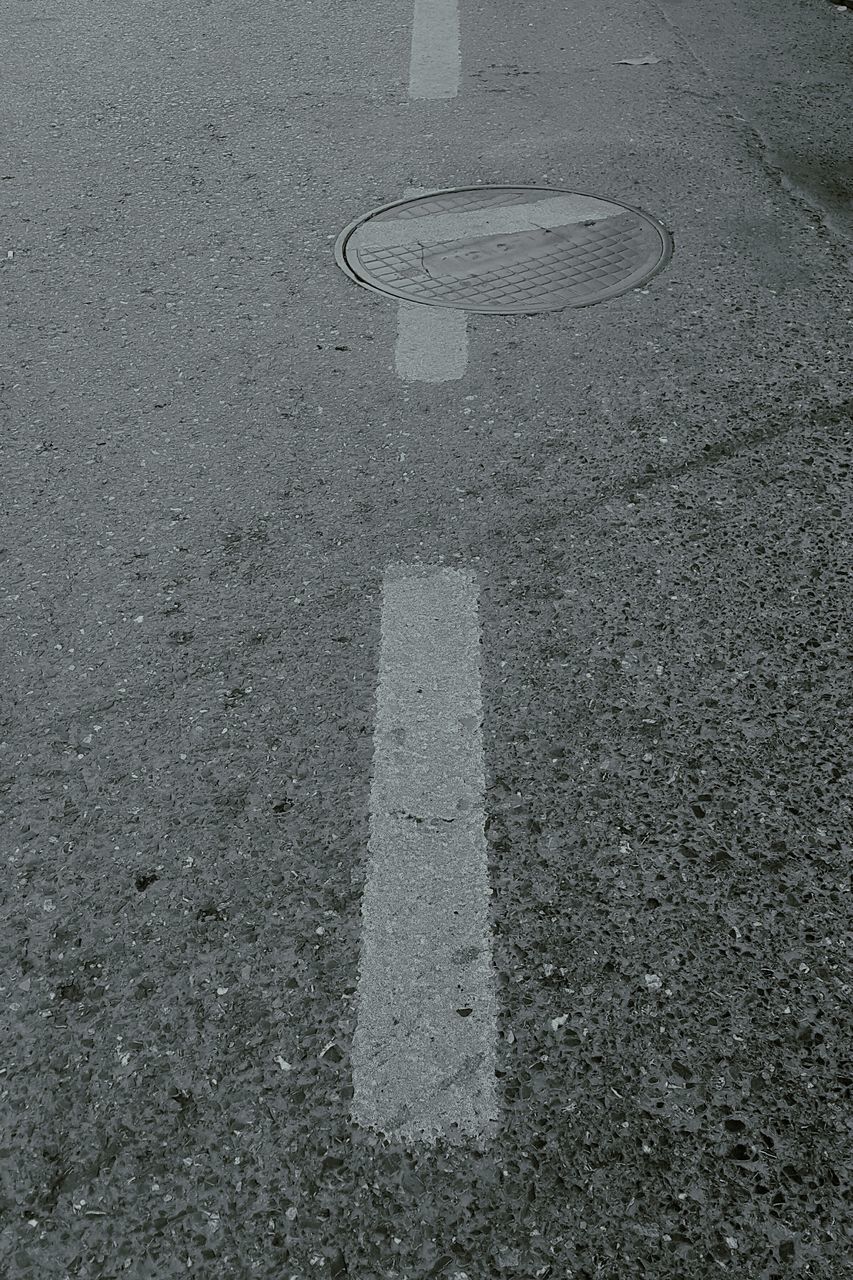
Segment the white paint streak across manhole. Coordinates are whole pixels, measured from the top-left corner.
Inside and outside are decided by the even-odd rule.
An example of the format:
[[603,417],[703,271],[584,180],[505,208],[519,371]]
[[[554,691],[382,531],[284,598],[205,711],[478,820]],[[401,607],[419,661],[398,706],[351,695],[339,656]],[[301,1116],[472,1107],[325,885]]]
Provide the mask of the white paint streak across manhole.
[[583,306],[609,299],[644,284],[667,264],[672,252],[672,238],[664,226],[649,215],[630,206],[581,193],[534,187],[485,186],[441,191],[398,201],[367,213],[347,226],[337,239],[334,253],[341,269],[363,287],[413,303],[495,314],[524,314]]

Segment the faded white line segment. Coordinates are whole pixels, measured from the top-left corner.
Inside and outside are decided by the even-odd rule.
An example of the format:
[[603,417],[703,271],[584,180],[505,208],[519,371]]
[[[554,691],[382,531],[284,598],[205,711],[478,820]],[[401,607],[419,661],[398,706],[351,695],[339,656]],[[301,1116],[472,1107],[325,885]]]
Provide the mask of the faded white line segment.
[[445,100],[455,98],[458,93],[461,61],[458,5],[457,0],[415,0],[410,59],[409,97],[413,99]]
[[438,383],[462,378],[466,372],[468,360],[467,339],[467,317],[466,312],[401,301],[398,310],[398,330],[395,351],[395,366],[397,374],[402,380]]
[[380,661],[370,807],[369,857],[362,906],[362,940],[357,993],[357,1024],[352,1048],[354,1121],[409,1142],[489,1140],[497,1123],[496,1060],[496,991],[492,955],[486,838],[484,832],[484,769],[479,651],[478,589],[472,573],[447,568],[389,565],[383,584]]
[[625,215],[625,209],[595,198],[581,195],[566,194],[535,200],[525,204],[499,206],[477,211],[436,213],[414,218],[386,219],[374,218],[367,221],[355,231],[353,241],[357,247],[372,248],[400,247],[418,244],[429,245],[484,236],[567,226],[585,220],[594,221]]
[[[395,350],[395,367],[398,377],[405,381],[419,381],[435,383],[461,379],[467,370],[468,358],[467,314],[463,311],[439,308],[401,301],[398,306],[397,340]],[[433,188],[408,187],[404,193],[405,200],[435,193]]]

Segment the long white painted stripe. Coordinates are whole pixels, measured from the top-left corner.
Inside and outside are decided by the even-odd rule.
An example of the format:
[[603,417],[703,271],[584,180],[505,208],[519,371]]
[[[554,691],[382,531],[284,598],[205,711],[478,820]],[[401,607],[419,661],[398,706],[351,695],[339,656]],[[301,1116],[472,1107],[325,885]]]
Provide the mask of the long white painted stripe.
[[403,380],[438,383],[462,378],[466,372],[468,360],[467,343],[467,316],[465,312],[400,301],[398,313],[398,332],[395,353],[395,365],[398,376]]
[[479,653],[478,589],[472,573],[446,568],[390,565],[384,577],[367,877],[362,906],[362,941],[357,994],[357,1024],[352,1047],[354,1121],[406,1141],[488,1139],[498,1119],[496,1091],[496,993],[492,959],[486,838],[484,832],[484,771]]
[[503,205],[476,211],[435,213],[415,218],[385,219],[372,218],[361,225],[353,235],[352,242],[356,247],[381,248],[421,244],[425,246],[458,239],[566,226],[584,220],[596,221],[625,214],[625,210],[610,203],[581,195],[567,194],[536,200],[520,205]]
[[[395,368],[398,376],[405,381],[443,382],[462,378],[467,370],[468,358],[467,314],[463,311],[432,307],[401,301],[398,306],[398,330],[395,351]],[[435,193],[433,188],[407,187],[403,198],[410,199]]]
[[440,100],[456,98],[458,91],[460,72],[460,38],[458,5],[457,0],[415,0],[410,59],[409,98]]

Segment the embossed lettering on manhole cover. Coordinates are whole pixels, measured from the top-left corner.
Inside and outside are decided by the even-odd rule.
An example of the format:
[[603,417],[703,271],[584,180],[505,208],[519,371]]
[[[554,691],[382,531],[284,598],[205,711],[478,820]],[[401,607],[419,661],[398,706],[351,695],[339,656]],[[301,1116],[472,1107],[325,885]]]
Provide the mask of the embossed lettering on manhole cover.
[[482,186],[440,191],[403,200],[373,210],[350,223],[336,240],[335,253],[339,266],[360,286],[415,303],[496,314],[529,313],[584,306],[603,301],[642,285],[665,266],[672,253],[672,238],[662,224],[646,213],[625,204],[558,189],[533,187]]

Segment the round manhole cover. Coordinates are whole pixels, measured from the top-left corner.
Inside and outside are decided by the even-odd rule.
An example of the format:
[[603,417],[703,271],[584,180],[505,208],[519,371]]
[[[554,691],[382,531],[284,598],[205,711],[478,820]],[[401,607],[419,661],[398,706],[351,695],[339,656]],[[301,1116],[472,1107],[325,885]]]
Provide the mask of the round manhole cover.
[[354,220],[338,237],[334,251],[339,266],[360,286],[415,303],[497,314],[530,313],[584,306],[603,301],[642,285],[665,266],[672,253],[672,238],[662,224],[647,214],[628,205],[562,189],[508,186],[482,186],[438,191],[385,205]]

